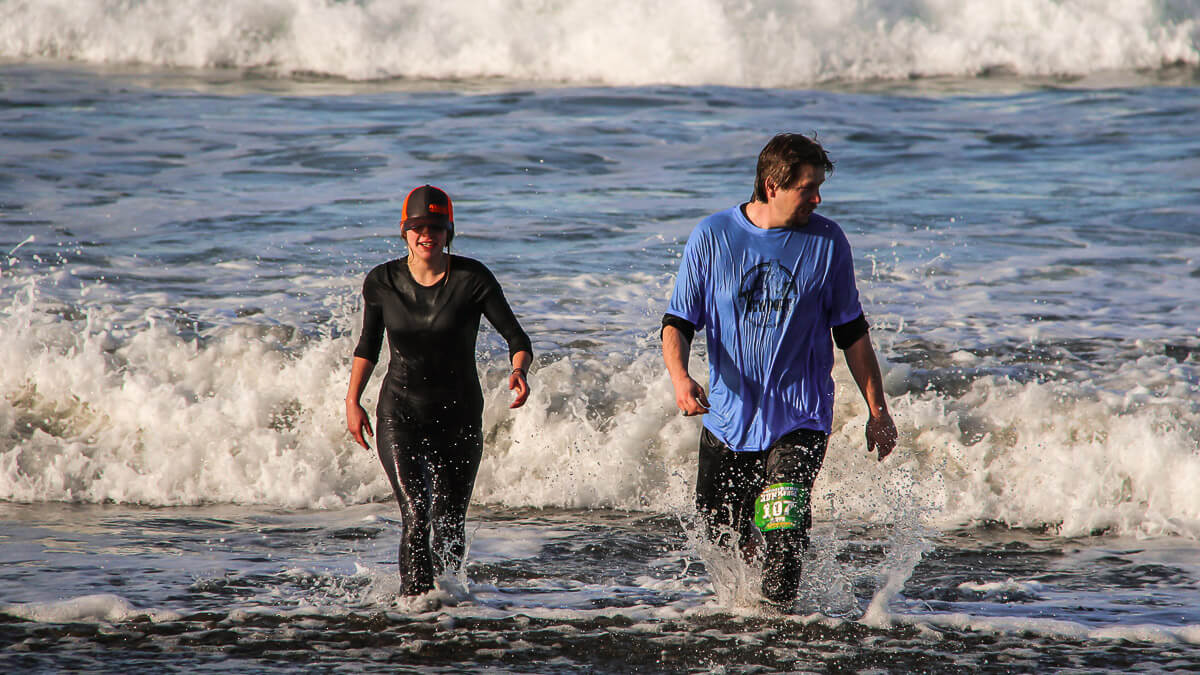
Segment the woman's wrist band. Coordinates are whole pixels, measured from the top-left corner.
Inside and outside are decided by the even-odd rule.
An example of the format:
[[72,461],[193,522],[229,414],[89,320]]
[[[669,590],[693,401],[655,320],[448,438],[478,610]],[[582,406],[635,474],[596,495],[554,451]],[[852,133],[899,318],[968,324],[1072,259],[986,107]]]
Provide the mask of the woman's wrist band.
[[517,372],[521,373],[522,377],[526,377],[526,370],[522,368],[514,368],[511,373],[517,373]]

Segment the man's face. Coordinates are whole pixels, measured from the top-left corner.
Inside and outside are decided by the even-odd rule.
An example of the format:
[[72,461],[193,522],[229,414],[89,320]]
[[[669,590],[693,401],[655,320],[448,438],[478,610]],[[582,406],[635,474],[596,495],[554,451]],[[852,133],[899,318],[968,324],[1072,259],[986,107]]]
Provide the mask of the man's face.
[[767,188],[768,204],[773,220],[785,222],[788,227],[802,227],[808,223],[809,216],[821,202],[820,187],[825,180],[825,172],[823,168],[811,165],[801,165],[796,181],[791,187],[785,188],[774,187],[768,183]]

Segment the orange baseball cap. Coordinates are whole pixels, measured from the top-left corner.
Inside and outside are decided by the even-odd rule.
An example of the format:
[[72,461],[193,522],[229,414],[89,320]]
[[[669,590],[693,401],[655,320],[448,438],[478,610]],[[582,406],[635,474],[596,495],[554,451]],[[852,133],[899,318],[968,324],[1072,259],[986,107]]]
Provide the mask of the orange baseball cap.
[[431,226],[446,229],[451,239],[454,232],[453,207],[452,203],[446,192],[436,187],[427,184],[416,188],[409,192],[404,201],[402,209],[401,229],[403,233],[409,229],[420,226]]

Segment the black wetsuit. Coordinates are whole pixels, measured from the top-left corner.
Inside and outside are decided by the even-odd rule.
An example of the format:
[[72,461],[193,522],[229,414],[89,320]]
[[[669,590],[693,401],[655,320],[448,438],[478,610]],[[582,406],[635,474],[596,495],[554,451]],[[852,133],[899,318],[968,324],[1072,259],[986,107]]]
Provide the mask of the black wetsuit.
[[403,594],[414,595],[432,589],[434,578],[446,568],[458,568],[464,553],[465,517],[482,453],[482,420],[483,398],[476,367],[476,340],[481,316],[485,316],[508,343],[510,357],[521,351],[532,352],[530,342],[510,308],[495,277],[480,261],[451,255],[448,272],[437,284],[427,287],[416,283],[404,258],[379,265],[368,274],[363,288],[364,306],[363,330],[354,355],[377,363],[385,330],[388,336],[390,363],[382,384],[377,410],[377,442],[379,454],[402,512],[403,530],[399,558]]
[[[802,554],[808,548],[811,523],[811,490],[825,457],[828,435],[823,432],[806,429],[798,429],[780,438],[765,452],[735,452],[722,442],[707,428],[703,428],[700,441],[696,494],[696,505],[703,531],[709,540],[726,549],[737,549],[749,560],[761,561],[763,568],[762,593],[770,601],[785,608],[796,598],[801,578]],[[795,528],[761,532],[756,527],[754,514],[757,498],[770,484],[789,483],[801,489]]]

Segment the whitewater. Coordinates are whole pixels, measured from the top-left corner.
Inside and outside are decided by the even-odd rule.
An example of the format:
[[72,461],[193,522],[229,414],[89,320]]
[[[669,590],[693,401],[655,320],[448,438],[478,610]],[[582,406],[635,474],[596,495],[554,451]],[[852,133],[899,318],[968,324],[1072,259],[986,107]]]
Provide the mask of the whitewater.
[[0,55],[14,59],[180,68],[238,68],[284,77],[337,77],[352,80],[470,80],[495,78],[555,83],[631,86],[655,84],[793,87],[816,83],[1009,73],[1025,76],[1073,76],[1200,63],[1200,17],[1195,0],[856,0],[852,2],[702,0],[647,3],[619,0],[601,5],[583,0],[550,3],[540,0],[422,2],[383,0],[270,0],[263,2],[214,1],[8,0],[0,5]]

